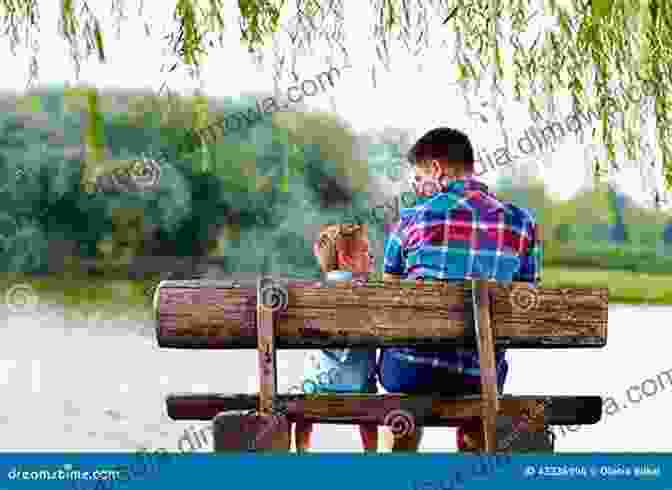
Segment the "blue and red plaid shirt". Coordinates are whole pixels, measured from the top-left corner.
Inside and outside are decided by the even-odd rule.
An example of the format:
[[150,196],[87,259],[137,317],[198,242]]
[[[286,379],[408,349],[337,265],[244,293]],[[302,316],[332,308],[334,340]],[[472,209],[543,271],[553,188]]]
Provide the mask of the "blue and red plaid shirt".
[[[472,178],[448,181],[441,190],[412,208],[402,211],[399,224],[389,233],[385,249],[384,272],[408,279],[450,280],[487,279],[500,282],[521,281],[537,286],[540,280],[542,258],[540,238],[531,212],[512,204],[499,202],[486,185]],[[407,362],[452,369],[468,376],[480,376],[478,352],[473,349],[457,348],[439,351],[422,348],[391,348],[385,350],[394,356]],[[506,368],[505,349],[496,350],[496,362],[498,374]]]

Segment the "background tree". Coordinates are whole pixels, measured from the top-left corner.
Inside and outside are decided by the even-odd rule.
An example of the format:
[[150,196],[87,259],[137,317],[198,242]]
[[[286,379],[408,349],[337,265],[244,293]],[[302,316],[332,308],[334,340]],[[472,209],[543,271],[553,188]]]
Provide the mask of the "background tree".
[[611,217],[609,239],[613,241],[625,243],[629,242],[629,234],[624,219],[625,195],[617,190],[613,185],[608,185],[608,189],[609,205]]
[[[316,113],[291,115],[290,119],[272,116],[258,119],[253,125],[204,142],[190,130],[197,105],[186,100],[168,110],[144,110],[153,103],[172,103],[169,99],[128,92],[102,94],[96,101],[104,110],[98,125],[105,143],[100,149],[101,156],[113,165],[137,159],[147,153],[160,157],[160,180],[150,189],[142,192],[112,187],[81,192],[80,183],[96,176],[85,176],[87,124],[86,97],[76,97],[57,91],[18,97],[0,116],[0,200],[4,210],[0,217],[0,245],[3,251],[0,264],[5,271],[34,273],[62,271],[68,263],[72,272],[82,272],[85,263],[96,262],[95,271],[123,276],[141,266],[142,257],[183,257],[198,262],[208,255],[219,257],[223,272],[272,272],[295,277],[318,275],[310,245],[311,224],[343,221],[349,216],[362,216],[369,210],[367,161],[354,155],[355,135],[332,115]],[[206,100],[208,120],[254,107],[254,100],[229,98]],[[180,266],[172,259],[158,268],[168,272]],[[183,138],[192,139],[192,144],[179,144]],[[286,161],[292,174],[286,178]]]
[[672,221],[665,226],[663,233],[663,238],[664,246],[666,251],[671,250],[672,250]]
[[[393,46],[404,46],[410,53],[418,54],[433,44],[452,49],[452,57],[465,97],[473,95],[484,82],[492,87],[492,106],[506,140],[507,135],[498,95],[508,91],[503,82],[510,82],[516,97],[527,102],[534,118],[548,117],[546,99],[570,94],[576,109],[596,107],[602,123],[598,133],[608,150],[608,161],[614,161],[618,150],[634,160],[639,153],[643,137],[639,133],[640,106],[631,104],[621,125],[607,124],[614,84],[619,83],[631,93],[643,93],[651,115],[655,115],[658,171],[664,171],[668,186],[672,181],[672,168],[669,107],[672,89],[672,9],[666,0],[558,0],[529,2],[518,0],[423,0],[417,3],[398,0],[372,0],[367,4],[358,3],[358,14],[371,13],[371,43],[368,48],[378,56],[371,68],[374,85],[376,69],[389,68]],[[198,78],[201,64],[217,40],[222,46],[222,34],[229,25],[239,24],[242,42],[258,60],[269,42],[289,54],[291,59],[277,65],[283,69],[294,72],[297,51],[305,52],[319,45],[347,56],[345,21],[345,1],[298,0],[291,4],[282,0],[250,0],[226,3],[222,0],[176,0],[173,8],[177,29],[164,37],[176,60],[169,69],[175,70],[181,64]],[[83,0],[62,0],[60,26],[77,66],[83,57],[94,55],[104,61],[108,33],[102,30],[102,6]],[[22,41],[37,51],[32,35],[45,20],[38,15],[39,0],[0,0],[0,9],[13,47]],[[132,15],[143,17],[142,10],[111,0],[112,11],[118,26]],[[31,75],[38,75],[35,55],[30,62]],[[607,167],[604,161],[596,163],[595,172],[599,174]],[[89,97],[89,111],[98,111],[94,99]],[[151,26],[145,22],[146,34],[151,37]],[[92,129],[91,137],[101,137]]]

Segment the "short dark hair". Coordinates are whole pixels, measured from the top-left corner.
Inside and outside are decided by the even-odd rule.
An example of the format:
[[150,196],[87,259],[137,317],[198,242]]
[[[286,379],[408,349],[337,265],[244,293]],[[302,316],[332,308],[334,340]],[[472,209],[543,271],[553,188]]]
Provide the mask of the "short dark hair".
[[454,129],[441,127],[431,130],[424,135],[413,145],[408,154],[408,159],[412,165],[417,165],[429,160],[436,159],[452,167],[458,166],[461,170],[473,172],[474,168],[474,151],[468,137],[463,133]]

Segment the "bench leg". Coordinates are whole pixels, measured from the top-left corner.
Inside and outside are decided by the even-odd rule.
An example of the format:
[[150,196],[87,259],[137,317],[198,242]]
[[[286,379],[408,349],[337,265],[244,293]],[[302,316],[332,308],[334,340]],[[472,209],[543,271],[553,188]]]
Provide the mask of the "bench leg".
[[224,412],[217,415],[213,420],[214,452],[235,452],[246,451],[259,452],[274,451],[289,452],[291,443],[291,428],[288,418],[283,415],[269,415],[251,414],[243,412]]
[[499,411],[499,401],[497,389],[497,377],[495,359],[494,336],[492,328],[490,313],[490,297],[487,282],[482,280],[472,281],[472,298],[478,351],[480,364],[481,380],[481,395],[482,405],[481,410],[484,450],[489,453],[494,453],[497,447],[496,438],[496,431],[497,415]]
[[496,421],[497,415],[492,413],[488,411],[483,416],[483,429],[485,442],[484,445],[484,451],[490,453],[494,453],[496,449]]
[[416,426],[414,430],[410,433],[400,437],[394,435],[388,427],[382,427],[383,429],[384,447],[394,452],[417,452],[422,440],[424,432],[424,428],[420,426]]
[[[507,416],[498,416],[496,423],[496,452],[502,452],[525,453],[531,452],[548,453],[554,452],[554,438],[553,433],[548,430],[548,426],[544,427],[522,427],[518,418]],[[486,450],[484,441],[482,428],[480,422],[474,425],[468,434],[469,440],[473,445],[470,449],[459,451],[468,453],[475,452],[481,452]]]
[[520,453],[533,452],[554,452],[554,436],[552,432],[548,430],[548,426],[537,427],[533,426],[527,427],[521,426],[520,421],[513,417],[499,416],[497,426],[497,451]]

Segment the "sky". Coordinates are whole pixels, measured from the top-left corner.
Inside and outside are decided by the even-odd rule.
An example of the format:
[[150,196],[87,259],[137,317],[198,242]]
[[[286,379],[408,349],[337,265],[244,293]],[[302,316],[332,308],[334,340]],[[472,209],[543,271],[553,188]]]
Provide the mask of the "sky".
[[[482,122],[476,114],[469,115],[455,79],[456,70],[452,61],[452,48],[433,48],[416,57],[411,56],[402,48],[392,52],[390,70],[377,69],[377,82],[374,88],[369,69],[375,57],[375,50],[358,48],[369,41],[370,12],[349,8],[355,0],[345,0],[347,43],[351,56],[349,65],[333,88],[305,100],[312,109],[331,111],[333,102],[339,115],[357,132],[394,127],[410,130],[413,141],[435,126],[449,126],[465,131],[481,154],[492,154],[504,144],[492,112],[486,112],[487,123]],[[100,63],[94,55],[82,64],[78,81],[67,44],[58,33],[59,2],[40,2],[41,31],[36,39],[39,43],[39,84],[88,84],[103,88],[146,88],[158,91],[165,79],[172,90],[188,92],[198,88],[211,96],[234,96],[242,92],[273,91],[274,84],[271,69],[257,67],[239,39],[239,30],[231,23],[224,37],[224,48],[213,48],[204,64],[201,82],[192,79],[183,71],[160,73],[161,64],[172,60],[161,53],[165,42],[161,38],[171,24],[171,12],[165,0],[144,0],[143,11],[150,20],[150,39],[145,34],[144,24],[136,16],[137,2],[126,2],[129,19],[121,25],[121,38],[117,39],[109,11],[103,11],[103,28],[106,33],[106,63]],[[589,131],[585,131],[587,140],[580,144],[575,137],[569,136],[552,151],[515,160],[514,165],[533,165],[553,196],[560,199],[569,199],[587,183],[585,157],[590,148]],[[16,57],[10,54],[8,41],[4,37],[0,43],[4,66],[0,90],[24,91],[28,78],[29,50],[18,47]],[[637,167],[622,171],[612,179],[617,186],[637,202],[648,205],[651,194],[643,192],[645,185]],[[504,102],[505,123],[514,146],[531,122],[525,106],[509,100]],[[330,67],[320,50],[300,56],[298,72],[302,78],[311,78]],[[501,171],[492,169],[481,177],[486,184],[494,183]],[[490,96],[486,92],[472,101],[474,111],[481,100],[486,101]],[[281,91],[294,84],[286,77],[280,84]],[[563,116],[571,113],[569,105],[559,111]],[[347,17],[354,10],[358,15]],[[543,17],[539,29],[545,26]],[[226,5],[229,12],[235,7]]]

